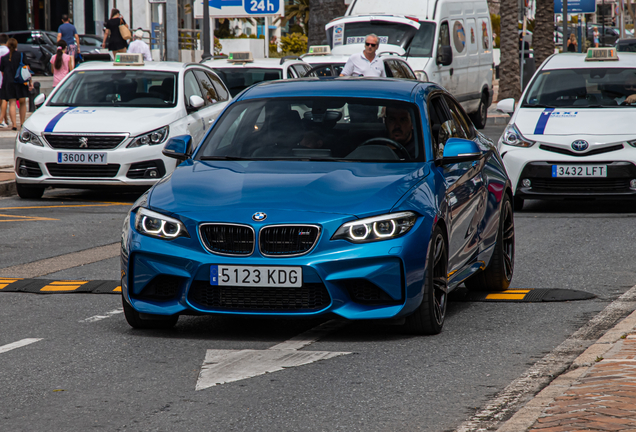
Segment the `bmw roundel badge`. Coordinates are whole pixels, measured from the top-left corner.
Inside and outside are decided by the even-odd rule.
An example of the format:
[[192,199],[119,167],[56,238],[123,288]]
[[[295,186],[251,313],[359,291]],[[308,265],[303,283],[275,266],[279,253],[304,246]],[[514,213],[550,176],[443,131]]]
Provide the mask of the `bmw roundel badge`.
[[267,217],[266,213],[262,212],[257,212],[253,214],[252,219],[255,221],[262,221],[266,219]]
[[584,151],[588,149],[589,145],[587,141],[583,140],[577,140],[573,142],[572,142],[571,146],[573,150],[578,151]]

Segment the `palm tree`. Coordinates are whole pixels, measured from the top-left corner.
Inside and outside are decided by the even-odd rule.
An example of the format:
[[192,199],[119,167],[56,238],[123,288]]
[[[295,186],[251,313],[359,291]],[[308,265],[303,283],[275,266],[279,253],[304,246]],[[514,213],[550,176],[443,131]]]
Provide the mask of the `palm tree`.
[[498,99],[512,98],[519,99],[521,95],[520,84],[520,57],[519,46],[518,23],[518,4],[517,0],[501,0],[500,12],[501,10],[500,39],[501,58],[499,74],[500,78]]
[[309,0],[311,14],[309,15],[308,38],[308,46],[325,44],[326,40],[325,25],[333,19],[340,16],[343,16],[347,7],[342,0]]
[[[535,63],[537,70],[542,62],[554,53],[555,44],[554,43],[554,0],[536,0],[536,5],[535,24],[533,36],[533,43]],[[563,37],[569,37],[564,30]],[[584,37],[583,43],[586,41]]]
[[285,17],[278,17],[272,22],[276,24],[279,20],[282,26],[286,25],[289,21],[295,18],[300,25],[303,29],[306,35],[308,26],[310,14],[310,0],[293,0],[293,4],[287,5],[285,7]]

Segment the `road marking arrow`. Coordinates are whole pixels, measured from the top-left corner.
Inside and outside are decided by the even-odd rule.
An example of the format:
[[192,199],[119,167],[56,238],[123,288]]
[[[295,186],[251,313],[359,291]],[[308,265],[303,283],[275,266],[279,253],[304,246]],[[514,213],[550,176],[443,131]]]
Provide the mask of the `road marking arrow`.
[[349,352],[303,351],[297,351],[325,336],[332,331],[345,325],[345,322],[336,321],[332,320],[266,350],[207,350],[206,354],[196,386],[196,390],[202,390],[213,386],[249,378],[282,370],[288,368],[303,365],[352,353]]

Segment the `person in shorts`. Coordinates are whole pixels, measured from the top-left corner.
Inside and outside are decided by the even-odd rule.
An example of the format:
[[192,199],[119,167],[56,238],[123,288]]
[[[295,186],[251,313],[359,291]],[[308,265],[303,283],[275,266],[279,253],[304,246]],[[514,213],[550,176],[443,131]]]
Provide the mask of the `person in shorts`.
[[74,59],[79,52],[79,44],[80,46],[79,36],[76,29],[74,25],[70,23],[68,15],[64,14],[62,17],[62,24],[58,27],[57,41],[64,40],[67,45],[67,54]]

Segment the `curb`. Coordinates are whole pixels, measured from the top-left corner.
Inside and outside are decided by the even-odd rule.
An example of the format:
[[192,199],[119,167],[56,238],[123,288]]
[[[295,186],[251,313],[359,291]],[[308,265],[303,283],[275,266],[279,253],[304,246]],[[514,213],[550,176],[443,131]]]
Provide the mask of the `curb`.
[[8,197],[12,196],[17,195],[16,185],[14,180],[10,180],[8,181],[0,182],[0,197]]
[[623,335],[632,331],[636,326],[636,311],[634,311],[608,331],[576,358],[566,372],[559,376],[514,414],[511,418],[498,428],[496,432],[517,432],[526,431],[533,426],[546,408],[558,397],[564,393],[578,380],[586,375],[589,371],[606,352],[613,348],[614,344],[620,340]]

